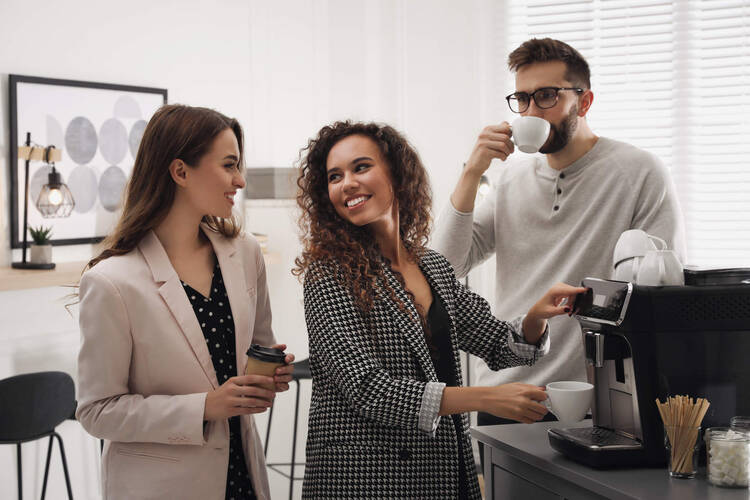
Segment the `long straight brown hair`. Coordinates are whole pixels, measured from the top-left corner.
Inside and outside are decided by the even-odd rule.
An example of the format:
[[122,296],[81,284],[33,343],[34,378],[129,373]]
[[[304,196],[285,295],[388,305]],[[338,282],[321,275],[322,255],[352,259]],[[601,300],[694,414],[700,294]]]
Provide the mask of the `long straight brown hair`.
[[[176,186],[168,169],[173,160],[180,159],[189,166],[196,167],[202,156],[206,154],[219,133],[229,128],[235,133],[240,153],[239,166],[243,167],[243,133],[239,122],[212,109],[172,104],[161,107],[151,118],[145,130],[140,144],[131,176],[127,186],[122,214],[113,232],[105,238],[102,252],[89,261],[85,269],[89,269],[106,258],[127,253],[134,249],[147,232],[164,220],[175,198]],[[235,237],[241,232],[241,221],[235,217],[225,218],[207,215],[202,219],[211,229],[228,237]]]

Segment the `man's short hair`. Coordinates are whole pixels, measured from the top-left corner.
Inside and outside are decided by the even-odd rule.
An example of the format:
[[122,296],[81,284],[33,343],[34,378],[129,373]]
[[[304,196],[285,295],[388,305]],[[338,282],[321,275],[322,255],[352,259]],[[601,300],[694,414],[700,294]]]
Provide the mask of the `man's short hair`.
[[510,70],[516,72],[522,67],[528,64],[555,61],[560,61],[566,64],[566,71],[565,78],[576,86],[590,90],[590,71],[588,63],[578,51],[569,45],[561,41],[549,38],[538,39],[534,38],[524,42],[508,56],[508,66]]

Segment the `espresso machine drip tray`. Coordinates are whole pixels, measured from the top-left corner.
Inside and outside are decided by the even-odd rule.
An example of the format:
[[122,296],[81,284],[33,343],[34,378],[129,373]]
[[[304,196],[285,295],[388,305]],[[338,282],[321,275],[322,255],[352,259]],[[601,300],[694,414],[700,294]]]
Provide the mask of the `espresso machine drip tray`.
[[584,428],[548,429],[548,437],[552,448],[579,462],[595,468],[607,468],[623,466],[642,466],[645,452],[643,444],[639,441],[606,428],[597,426]]
[[642,445],[638,440],[619,434],[612,430],[601,427],[593,427],[589,428],[549,429],[549,434],[559,434],[561,437],[566,438],[582,446],[593,448],[599,448],[636,449],[641,449]]

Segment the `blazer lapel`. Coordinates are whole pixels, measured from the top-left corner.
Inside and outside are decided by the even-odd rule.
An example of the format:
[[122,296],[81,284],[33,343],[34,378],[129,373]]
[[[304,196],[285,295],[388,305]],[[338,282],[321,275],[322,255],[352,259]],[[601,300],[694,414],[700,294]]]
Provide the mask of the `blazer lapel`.
[[249,298],[245,272],[241,256],[236,247],[235,240],[227,238],[202,225],[204,232],[211,242],[222,272],[223,279],[232,312],[232,316],[234,324],[236,360],[237,373],[241,374],[246,362],[246,352],[249,346],[251,336],[250,331],[248,305]]
[[163,283],[159,288],[159,293],[165,302],[182,331],[193,351],[199,364],[213,387],[217,388],[219,384],[201,328],[179,278],[158,238],[152,230],[139,243],[139,249],[151,270],[155,283]]
[[394,290],[397,297],[405,306],[409,314],[405,314],[394,301],[387,297],[385,301],[393,311],[393,317],[399,324],[406,340],[417,357],[428,381],[437,381],[437,375],[426,344],[425,333],[419,321],[419,315],[412,301],[409,297],[405,290],[393,273],[389,266],[384,266],[384,271],[390,287]]
[[[455,305],[453,300],[453,296],[448,292],[450,286],[445,282],[446,276],[442,275],[432,267],[433,262],[430,255],[426,254],[418,264],[423,274],[434,292],[439,295],[445,307],[451,322],[450,327],[451,332],[455,332],[453,321]],[[453,277],[447,277],[448,280]]]
[[434,268],[433,264],[437,265],[434,261],[434,257],[428,253],[419,261],[419,266],[430,285],[434,293],[438,295],[445,307],[450,322],[449,327],[453,359],[457,377],[461,381],[461,370],[455,326],[454,322],[455,312],[455,306],[453,296],[449,291],[451,286],[445,280],[452,280],[454,276],[449,276]]

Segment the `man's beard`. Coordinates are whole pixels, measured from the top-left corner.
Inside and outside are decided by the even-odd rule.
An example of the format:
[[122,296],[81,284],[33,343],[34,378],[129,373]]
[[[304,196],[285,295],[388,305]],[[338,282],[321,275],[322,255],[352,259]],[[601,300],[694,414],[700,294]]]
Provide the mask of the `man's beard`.
[[550,123],[550,136],[546,143],[541,147],[539,151],[544,154],[551,154],[556,153],[563,149],[570,141],[577,128],[577,114],[578,108],[576,103],[571,109],[567,117],[558,125]]

